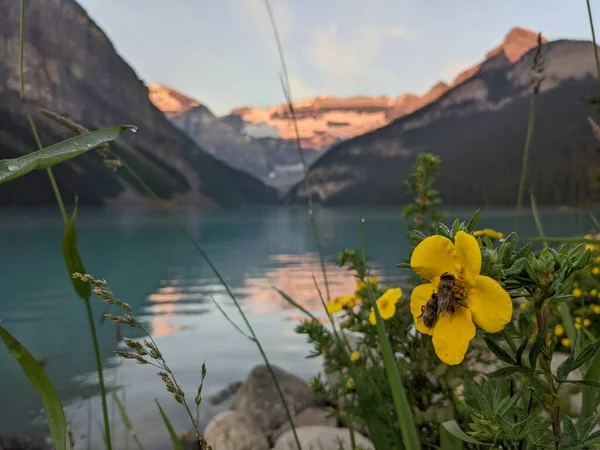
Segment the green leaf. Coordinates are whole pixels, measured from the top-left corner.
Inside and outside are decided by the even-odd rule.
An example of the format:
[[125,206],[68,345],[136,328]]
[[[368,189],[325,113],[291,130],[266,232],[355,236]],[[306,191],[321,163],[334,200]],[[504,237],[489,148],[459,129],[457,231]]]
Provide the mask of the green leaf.
[[600,339],[598,341],[591,343],[584,347],[577,357],[571,358],[574,352],[573,351],[565,361],[559,366],[557,370],[557,374],[558,378],[562,381],[567,377],[569,373],[575,370],[587,362],[591,359],[597,354],[600,349]]
[[117,405],[125,428],[130,434],[135,442],[137,446],[140,450],[145,450],[132,424],[125,407],[118,397],[114,392],[112,395],[114,401]]
[[183,446],[180,440],[171,423],[165,413],[158,400],[155,400],[158,407],[163,420],[168,431],[173,445],[173,450],[184,450]]
[[529,342],[526,334],[523,334],[524,337],[521,344],[517,350],[516,355],[516,360],[519,365],[521,364],[522,360],[522,356]]
[[505,367],[489,373],[486,375],[490,378],[501,378],[509,376],[520,371],[518,366],[508,366],[510,367]]
[[78,156],[102,145],[117,139],[124,130],[129,129],[136,129],[133,126],[126,125],[107,128],[76,136],[53,145],[17,158],[11,159],[0,160],[0,184],[19,178],[34,170],[51,168],[53,166]]
[[0,324],[0,337],[9,351],[12,357],[16,360],[31,383],[38,392],[41,398],[49,426],[53,444],[56,450],[67,450],[67,425],[61,401],[54,387],[46,375],[38,362],[25,347],[4,328]]
[[484,339],[488,347],[498,358],[507,363],[513,365],[517,364],[515,359],[506,351],[499,345],[487,336],[484,336]]
[[83,274],[86,273],[78,248],[77,239],[76,223],[77,213],[77,198],[76,198],[72,216],[70,217],[65,226],[62,238],[62,246],[63,258],[67,267],[70,279],[73,286],[79,297],[86,300],[90,298],[92,293],[92,289],[90,284],[78,279],[73,279],[72,274],[76,272]]
[[[581,413],[581,417],[587,418],[592,416],[594,413],[595,402],[597,396],[595,392],[590,392],[589,395],[583,395],[582,408]],[[590,364],[584,376],[584,379],[589,380],[600,381],[600,352],[595,355]]]
[[565,380],[561,382],[566,383],[578,385],[581,385],[589,387],[600,390],[600,381],[588,380],[583,379],[585,380]]
[[576,444],[578,441],[578,434],[576,429],[572,421],[568,415],[565,415],[563,422],[564,424],[564,434],[565,434],[564,438],[568,443],[572,444]]
[[537,367],[537,363],[538,357],[544,345],[545,337],[546,333],[545,329],[538,332],[538,333],[531,347],[529,354],[529,361],[532,368],[534,369]]
[[480,219],[481,213],[480,209],[478,209],[469,220],[466,227],[469,232],[473,232],[476,226]]
[[464,442],[480,445],[490,445],[492,444],[487,444],[474,439],[468,435],[461,429],[455,419],[451,421],[442,422],[441,426],[453,436],[459,439]]
[[464,447],[461,439],[458,438],[453,435],[442,426],[440,429],[440,450],[462,450]]

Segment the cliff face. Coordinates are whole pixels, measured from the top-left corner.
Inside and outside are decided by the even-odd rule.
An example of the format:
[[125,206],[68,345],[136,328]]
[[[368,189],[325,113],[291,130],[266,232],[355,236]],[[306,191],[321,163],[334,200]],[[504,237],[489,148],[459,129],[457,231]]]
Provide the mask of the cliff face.
[[[484,60],[472,67],[467,68],[450,83],[439,82],[423,95],[408,93],[400,95],[396,98],[380,97],[365,97],[335,98],[323,96],[295,103],[302,144],[306,148],[318,150],[326,148],[343,140],[366,133],[386,125],[392,121],[424,107],[439,98],[450,89],[464,82],[482,70],[493,59],[497,64],[502,59],[508,64],[514,63],[522,56],[537,45],[537,32],[517,27],[509,31],[500,45],[487,53]],[[286,104],[262,109],[246,107],[234,109],[230,114],[238,116],[245,122],[253,124],[263,124],[271,128],[276,135],[286,140],[295,140],[294,128]]]
[[[377,130],[344,142],[332,148],[312,165],[310,176],[316,199],[326,204],[345,205],[401,205],[410,200],[402,183],[416,154],[422,150],[441,155],[442,166],[437,186],[446,205],[515,206],[521,170],[521,160],[526,134],[531,93],[532,50],[513,63],[510,52],[496,52],[468,79],[453,87],[432,103]],[[597,194],[590,187],[591,161],[595,160],[597,145],[586,118],[598,113],[581,99],[597,94],[596,73],[592,43],[577,41],[557,41],[543,45],[544,79],[540,93],[535,99],[536,118],[529,163],[528,186],[542,205],[570,205],[598,201]],[[289,202],[304,202],[307,194],[301,183],[290,192]]]
[[[26,3],[25,70],[25,93],[33,111],[44,144],[49,145],[70,134],[37,112],[38,108],[48,108],[92,129],[123,123],[138,125],[138,133],[124,136],[113,148],[162,196],[202,205],[258,203],[270,203],[276,200],[276,192],[246,173],[230,168],[207,153],[169,122],[162,113],[150,102],[145,85],[118,54],[105,34],[74,0],[41,0]],[[19,3],[12,0],[0,0],[0,150],[0,158],[12,157],[34,150],[35,146],[18,98],[19,82]],[[55,170],[58,183],[69,201],[74,190],[79,194],[82,203],[101,204],[117,200],[129,200],[135,203],[144,202],[139,185],[120,172],[115,175],[103,168],[101,158],[95,154],[87,154],[70,163],[59,166]],[[0,204],[44,204],[52,202],[52,194],[47,192],[47,180],[42,172],[0,187]]]
[[[189,136],[200,146],[216,158],[235,168],[246,172],[281,190],[286,190],[303,177],[303,171],[296,141],[270,137],[259,137],[247,132],[247,124],[237,116],[231,115],[222,118],[215,116],[207,106],[169,87],[155,84],[149,87],[151,101],[168,117],[170,121]],[[305,157],[310,163],[316,155],[314,151],[302,150]]]

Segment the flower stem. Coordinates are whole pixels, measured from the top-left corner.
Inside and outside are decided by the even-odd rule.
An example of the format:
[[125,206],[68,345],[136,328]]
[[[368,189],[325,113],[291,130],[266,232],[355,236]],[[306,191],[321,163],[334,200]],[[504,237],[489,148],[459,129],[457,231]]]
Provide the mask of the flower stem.
[[112,450],[110,430],[110,426],[107,403],[103,372],[97,335],[91,305],[89,299],[84,299],[85,304],[93,343],[97,369],[99,380],[99,385],[101,396],[102,407],[104,424],[105,442],[107,450]]

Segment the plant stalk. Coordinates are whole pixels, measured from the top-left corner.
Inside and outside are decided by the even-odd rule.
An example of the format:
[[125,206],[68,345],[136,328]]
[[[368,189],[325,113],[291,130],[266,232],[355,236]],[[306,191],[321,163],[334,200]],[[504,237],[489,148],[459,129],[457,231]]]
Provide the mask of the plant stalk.
[[88,320],[92,338],[99,381],[99,385],[101,396],[102,408],[104,424],[104,433],[106,446],[107,450],[112,450],[112,444],[110,430],[110,426],[104,379],[102,364],[99,347],[95,324],[92,311],[91,304],[89,299],[84,300],[87,312]]

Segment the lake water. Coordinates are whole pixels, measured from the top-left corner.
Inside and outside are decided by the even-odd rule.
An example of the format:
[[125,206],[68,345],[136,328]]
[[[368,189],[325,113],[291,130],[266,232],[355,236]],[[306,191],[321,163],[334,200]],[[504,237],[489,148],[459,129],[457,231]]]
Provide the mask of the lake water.
[[[172,220],[165,213],[147,212],[82,210],[79,217],[78,228],[81,252],[88,272],[109,282],[109,286],[123,300],[129,302],[150,330],[181,384],[192,398],[198,384],[202,363],[206,361],[208,372],[204,390],[206,398],[233,382],[241,380],[261,359],[254,345],[241,336],[214,306],[213,299],[241,325],[234,305],[217,279]],[[84,306],[73,292],[61,258],[60,240],[62,224],[56,211],[0,211],[0,321],[38,358],[46,359],[46,371],[61,396],[79,448],[85,448],[89,426],[94,449],[100,447],[101,414],[98,402],[95,365]],[[321,307],[311,276],[321,280],[320,267],[306,210],[281,208],[177,213],[180,219],[201,244],[230,285],[250,319],[272,362],[306,379],[320,370],[320,361],[305,358],[309,348],[303,337],[294,334],[294,325],[302,316],[278,296],[273,287],[283,290],[308,309],[320,315]],[[373,271],[387,284],[401,283],[404,274],[395,267],[408,253],[400,210],[323,209],[315,213],[322,238],[332,296],[354,291],[353,275],[335,266],[335,257],[342,248],[359,248],[359,221],[362,214],[365,218],[367,248]],[[117,360],[112,353],[121,347],[115,325],[107,321],[98,330],[107,383],[124,397],[131,418],[147,449],[168,448],[168,438],[153,400],[158,398],[179,431],[189,427],[185,414],[166,392],[153,367]],[[44,431],[40,400],[4,347],[0,349],[0,430],[23,432]],[[584,232],[593,225],[586,213],[542,213],[542,219],[547,235],[566,236]],[[514,212],[484,212],[480,225],[508,232],[514,224]],[[125,434],[113,405],[117,448],[125,448]],[[523,236],[537,235],[532,218],[522,217],[520,231]],[[202,415],[203,425],[219,408],[207,403]],[[94,313],[98,323],[106,307],[94,299]],[[139,333],[123,328],[123,336],[137,338]],[[468,218],[468,213],[456,213],[448,217]]]

